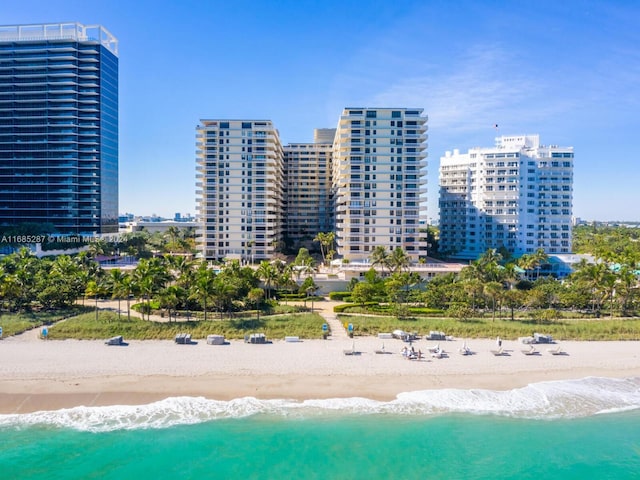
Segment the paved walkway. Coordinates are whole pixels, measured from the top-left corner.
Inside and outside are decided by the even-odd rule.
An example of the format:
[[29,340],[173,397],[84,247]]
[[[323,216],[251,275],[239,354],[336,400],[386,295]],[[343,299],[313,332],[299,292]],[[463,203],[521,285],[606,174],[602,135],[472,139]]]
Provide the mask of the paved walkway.
[[333,309],[337,305],[344,303],[330,300],[323,300],[325,301],[314,302],[314,312],[320,314],[326,321],[330,328],[332,338],[339,339],[348,338],[347,331],[337,317],[337,316]]

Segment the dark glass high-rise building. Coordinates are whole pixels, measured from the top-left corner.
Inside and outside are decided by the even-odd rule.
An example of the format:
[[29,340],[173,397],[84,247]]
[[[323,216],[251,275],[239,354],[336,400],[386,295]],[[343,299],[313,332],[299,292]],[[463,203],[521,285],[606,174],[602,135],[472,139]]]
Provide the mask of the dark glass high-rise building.
[[88,235],[118,232],[118,42],[103,26],[87,26],[77,23],[37,25],[0,26],[0,229],[26,223],[53,225],[58,233]]

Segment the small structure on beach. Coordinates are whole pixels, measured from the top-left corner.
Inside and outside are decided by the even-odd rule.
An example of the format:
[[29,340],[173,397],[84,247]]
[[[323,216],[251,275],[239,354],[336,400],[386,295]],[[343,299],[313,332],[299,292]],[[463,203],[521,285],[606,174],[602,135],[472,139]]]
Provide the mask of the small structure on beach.
[[191,342],[191,334],[185,333],[180,333],[175,336],[174,340],[176,344],[190,344]]
[[212,334],[214,335],[208,335],[207,338],[207,344],[212,345],[224,345],[225,343],[225,337],[222,335],[218,335]]
[[267,343],[266,339],[266,335],[263,333],[252,333],[254,334],[245,335],[245,343],[256,344],[263,344]]
[[122,345],[123,343],[123,336],[115,336],[105,341],[106,346],[107,345]]
[[441,341],[447,340],[447,337],[445,333],[440,331],[430,331],[428,336],[425,338],[428,340]]
[[551,335],[542,334],[538,333],[534,333],[534,337],[535,343],[543,343],[547,344],[549,343],[553,343],[553,340]]

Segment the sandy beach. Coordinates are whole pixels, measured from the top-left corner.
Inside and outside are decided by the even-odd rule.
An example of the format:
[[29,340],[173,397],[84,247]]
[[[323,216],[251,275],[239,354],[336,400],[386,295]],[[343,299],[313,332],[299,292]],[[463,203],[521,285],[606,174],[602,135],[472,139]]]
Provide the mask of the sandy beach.
[[[551,355],[548,350],[556,345],[535,345],[540,354],[527,356],[521,353],[527,346],[508,340],[503,342],[505,356],[495,356],[489,351],[496,348],[495,340],[466,340],[474,355],[463,356],[458,351],[463,344],[463,338],[439,343],[448,354],[444,358],[431,358],[427,349],[436,343],[420,339],[412,345],[426,355],[423,360],[407,360],[399,353],[406,344],[399,340],[382,340],[372,337],[349,339],[310,340],[293,343],[276,340],[263,346],[234,341],[222,346],[207,345],[202,339],[191,345],[178,345],[169,341],[131,341],[125,346],[107,346],[101,341],[44,341],[29,333],[0,341],[0,413],[21,413],[85,405],[143,404],[173,396],[201,396],[212,399],[225,400],[248,396],[265,399],[282,398],[301,400],[315,398],[364,397],[379,400],[391,400],[402,392],[443,388],[507,390],[542,381],[582,378],[587,376],[618,377],[640,377],[640,342],[559,342],[566,355]],[[355,347],[358,355],[345,355],[344,351]],[[387,354],[375,354],[383,342]]]

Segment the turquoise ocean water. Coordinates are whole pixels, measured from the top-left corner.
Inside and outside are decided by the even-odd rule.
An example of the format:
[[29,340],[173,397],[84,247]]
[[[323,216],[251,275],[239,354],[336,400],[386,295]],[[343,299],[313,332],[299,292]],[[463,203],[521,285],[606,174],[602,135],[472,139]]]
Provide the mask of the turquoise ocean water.
[[358,398],[297,402],[282,400],[263,401],[247,398],[224,402],[188,397],[173,398],[143,406],[86,407],[21,415],[0,415],[0,479],[86,479],[208,478],[323,479],[493,479],[497,478],[540,479],[640,479],[640,378],[616,379],[588,378],[579,380],[541,383],[506,392],[479,390],[440,390],[404,393],[392,402],[379,402]]

